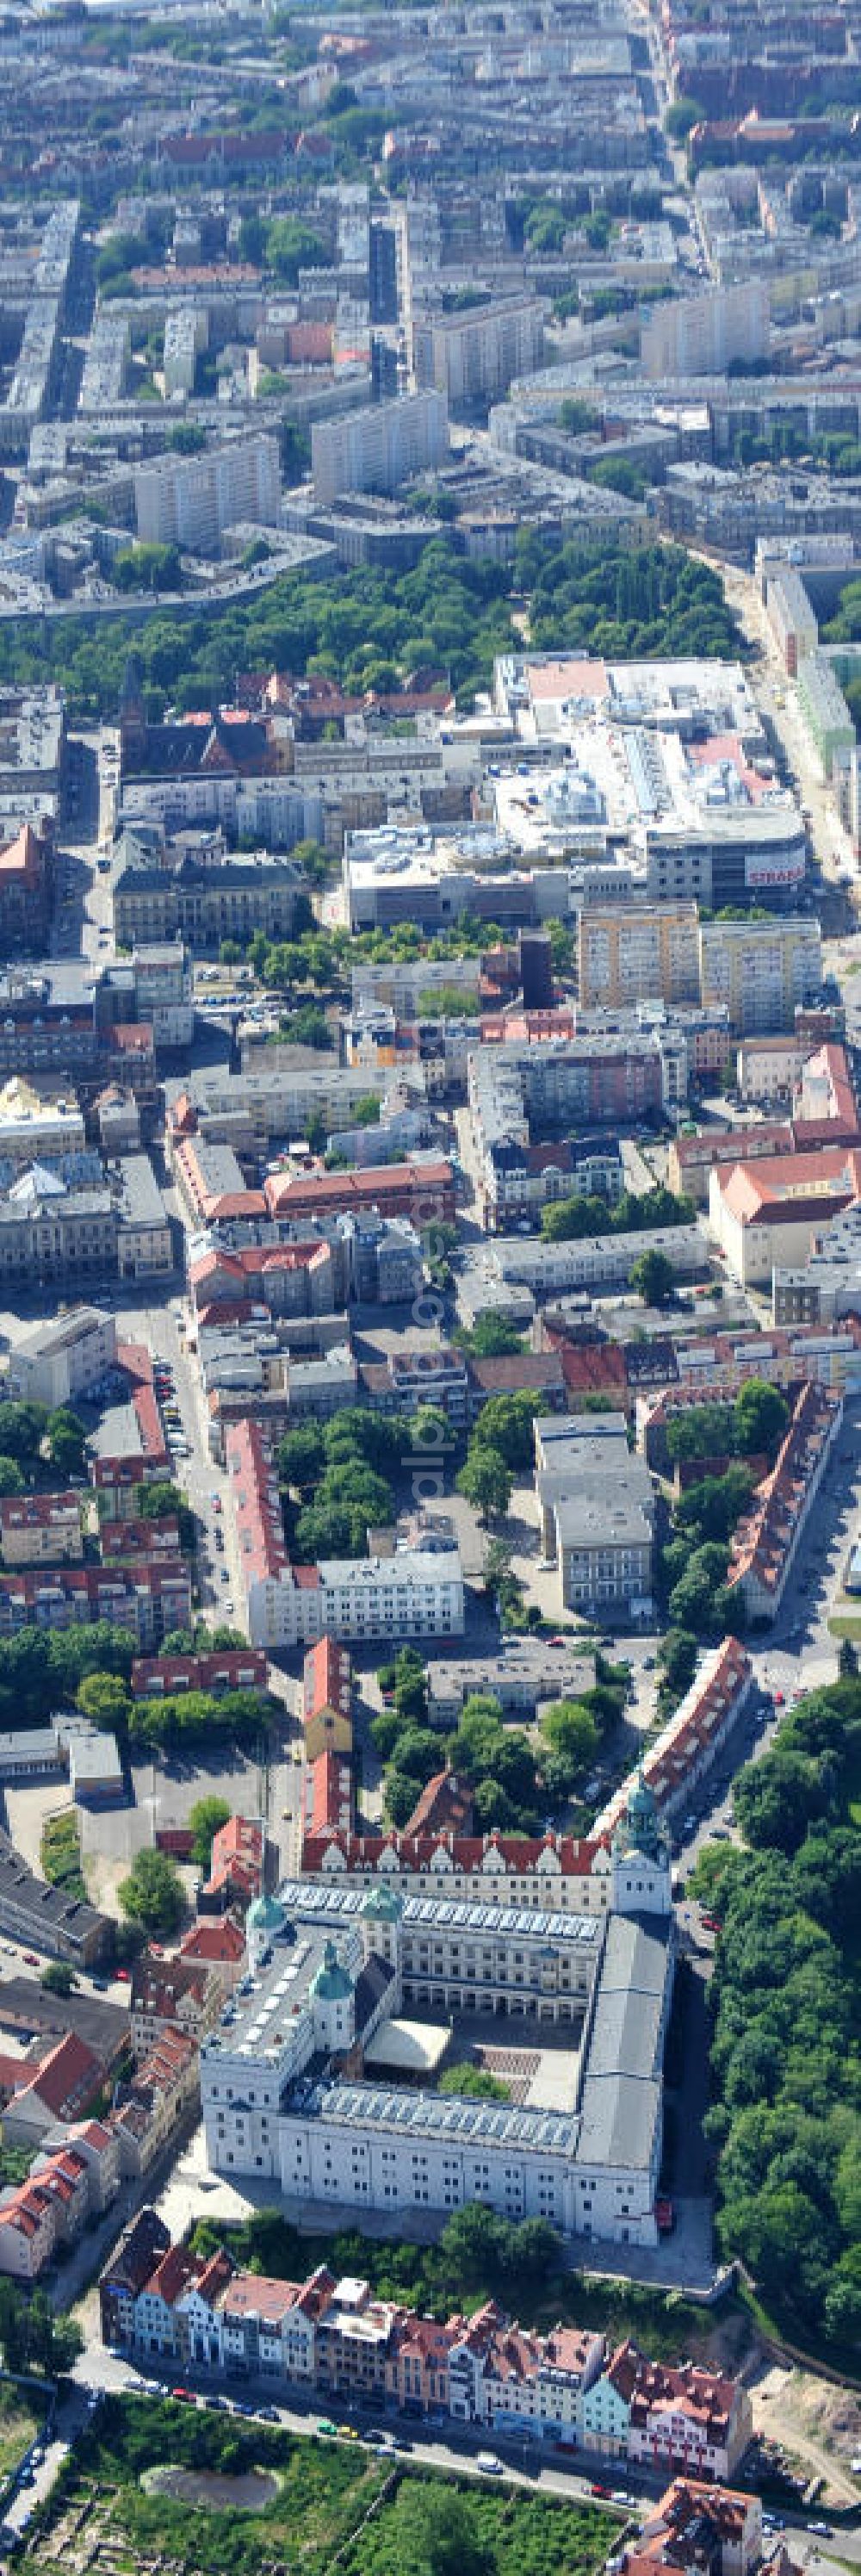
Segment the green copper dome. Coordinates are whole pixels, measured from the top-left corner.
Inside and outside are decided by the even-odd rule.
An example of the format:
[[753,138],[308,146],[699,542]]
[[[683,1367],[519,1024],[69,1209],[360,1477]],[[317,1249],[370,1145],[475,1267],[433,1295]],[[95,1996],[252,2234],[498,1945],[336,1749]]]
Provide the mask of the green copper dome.
[[335,1943],[331,1940],[326,1940],[323,1961],[311,1982],[310,1991],[312,1997],[325,2002],[345,2001],[353,1996],[353,1981],[349,1973],[339,1962]]
[[247,1912],[246,1925],[248,1931],[274,1933],[280,1929],[284,1921],[284,1912],[279,1902],[272,1896],[264,1894],[252,1900]]
[[383,1885],[378,1885],[369,1890],[362,1908],[363,1918],[390,1923],[400,1920],[403,1909],[402,1900],[396,1889]]

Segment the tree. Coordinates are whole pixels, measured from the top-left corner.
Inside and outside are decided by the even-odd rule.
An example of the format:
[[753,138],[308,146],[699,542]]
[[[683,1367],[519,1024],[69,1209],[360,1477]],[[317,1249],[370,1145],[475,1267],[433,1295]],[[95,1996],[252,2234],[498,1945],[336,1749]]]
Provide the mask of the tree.
[[493,2576],[494,2552],[478,2529],[473,2502],[457,2490],[434,2481],[413,2477],[400,2483],[393,2509],[392,2557],[400,2576]]
[[121,1678],[105,1673],[97,1672],[83,1678],[78,1687],[76,1695],[77,1707],[92,1724],[107,1731],[127,1728],[131,1709],[131,1697],[128,1687]]
[[468,1330],[462,1327],[455,1328],[452,1338],[469,1356],[479,1359],[516,1354],[524,1348],[523,1337],[503,1314],[488,1314],[479,1317],[474,1325]]
[[142,1483],[138,1490],[136,1506],[139,1517],[156,1521],[175,1516],[183,1504],[184,1498],[182,1491],[171,1479],[165,1478]]
[[488,2283],[494,2280],[498,2272],[508,2233],[505,2222],[481,2203],[468,2203],[447,2221],[439,2241],[440,2265],[445,2277],[461,2292],[486,2292]]
[[734,1410],[738,1446],[743,1456],[764,1452],[770,1456],[775,1453],[789,1421],[789,1408],[787,1400],[780,1390],[762,1379],[749,1379],[741,1389],[735,1401]]
[[810,1819],[822,1815],[830,1803],[818,1764],[803,1755],[778,1746],[756,1763],[746,1766],[736,1779],[733,1796],[734,1812],[747,1842],[759,1849],[768,1846],[792,1856],[804,1841]]
[[542,1406],[542,1399],[528,1391],[522,1390],[510,1395],[491,1397],[482,1407],[470,1443],[470,1454],[477,1448],[489,1447],[496,1451],[514,1473],[531,1467],[533,1452],[533,1427],[535,1418]]
[[208,1877],[211,1865],[212,1845],[215,1834],[230,1820],[231,1809],[227,1801],[212,1793],[196,1801],[189,1814],[188,1823],[192,1833],[192,1859],[204,1878]]
[[399,1770],[396,1764],[392,1764],[387,1771],[385,1779],[385,1804],[390,1821],[397,1830],[404,1830],[415,1808],[420,1791],[419,1784],[415,1778]]
[[325,1452],[322,1428],[314,1420],[299,1425],[285,1436],[278,1445],[277,1456],[278,1472],[282,1485],[303,1491],[314,1485],[324,1470]]
[[11,1457],[0,1455],[0,1496],[9,1497],[21,1494],[26,1490],[24,1477],[19,1467]]
[[553,1704],[545,1710],[542,1721],[542,1734],[557,1764],[561,1764],[569,1789],[591,1766],[599,1749],[600,1735],[594,1716],[580,1703],[570,1700],[563,1700]]
[[542,1208],[540,1223],[542,1238],[550,1242],[585,1239],[606,1234],[611,1230],[611,1211],[605,1197],[594,1195],[573,1195]]
[[640,1295],[646,1307],[659,1307],[665,1305],[673,1292],[674,1274],[672,1263],[666,1255],[659,1250],[650,1248],[635,1260],[630,1273],[629,1284]]
[[662,1676],[661,1688],[674,1695],[682,1696],[694,1678],[699,1651],[699,1640],[692,1631],[676,1627],[667,1629],[657,1651],[657,1660]]
[[123,1912],[134,1922],[139,1922],[148,1934],[169,1937],[178,1928],[184,1909],[183,1889],[175,1865],[168,1855],[152,1848],[144,1848],[135,1856],[130,1874],[119,1886],[118,1895]]
[[324,244],[318,235],[302,222],[292,216],[284,216],[271,221],[267,230],[265,255],[268,265],[274,268],[280,278],[292,285],[297,284],[300,268],[326,265],[328,255]]
[[49,1963],[42,1972],[39,1982],[45,1990],[57,1996],[68,1997],[76,1990],[77,1980],[70,1964],[66,1961],[56,1960]]
[[859,1660],[857,1650],[848,1635],[842,1639],[840,1644],[838,1662],[838,1673],[841,1678],[857,1678],[859,1670]]
[[668,107],[665,121],[668,134],[674,139],[685,140],[695,125],[704,121],[704,112],[701,106],[691,97],[680,96]]
[[685,1490],[677,1502],[675,1518],[680,1529],[690,1529],[698,1544],[725,1539],[731,1535],[750,1499],[753,1483],[751,1471],[739,1461],[731,1464],[722,1476],[703,1478]]
[[503,1457],[492,1446],[473,1446],[456,1480],[457,1489],[471,1504],[482,1518],[503,1516],[509,1508],[513,1482],[512,1474]]
[[440,1748],[439,1739],[432,1730],[412,1725],[401,1732],[397,1746],[397,1770],[416,1784],[416,1791],[427,1783],[440,1768]]
[[368,1527],[387,1524],[392,1518],[393,1500],[389,1484],[353,1456],[342,1463],[331,1463],[320,1480],[314,1500],[300,1512],[296,1525],[296,1547],[302,1560],[316,1564],[320,1559],[366,1555]]
[[485,1590],[491,1593],[511,1575],[512,1551],[510,1544],[503,1537],[495,1537],[488,1541],[485,1552],[483,1575]]
[[717,1543],[710,1543],[694,1550],[684,1573],[671,1589],[668,1606],[671,1625],[689,1630],[697,1636],[713,1633],[716,1624],[720,1626],[718,1594],[725,1581],[729,1559],[728,1548]]
[[49,1418],[48,1407],[37,1403],[23,1402],[0,1403],[0,1453],[21,1465],[32,1463],[38,1456]]
[[85,1463],[87,1434],[85,1426],[76,1413],[67,1407],[59,1407],[50,1414],[47,1425],[47,1441],[51,1463],[63,1474],[80,1474]]

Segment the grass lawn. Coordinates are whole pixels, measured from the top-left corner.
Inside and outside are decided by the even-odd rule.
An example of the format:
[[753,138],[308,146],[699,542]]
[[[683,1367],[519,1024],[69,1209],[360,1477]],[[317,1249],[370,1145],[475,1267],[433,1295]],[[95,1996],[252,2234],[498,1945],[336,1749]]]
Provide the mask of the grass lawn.
[[49,1884],[60,1887],[68,1896],[86,1900],[87,1892],[81,1865],[80,1831],[78,1818],[74,1806],[47,1817],[43,1827],[41,1841],[41,1861],[44,1875]]
[[861,1641],[861,1617],[849,1611],[845,1612],[838,1610],[830,1616],[827,1623],[829,1633],[838,1640],[847,1638],[856,1643]]
[[28,2445],[36,2436],[40,2428],[42,2417],[30,2404],[24,2391],[3,2382],[0,2386],[0,2477],[14,2467]]
[[[115,2576],[145,2576],[167,2557],[201,2576],[260,2576],[274,2565],[291,2576],[324,2576],[341,2550],[348,2576],[402,2576],[401,2525],[397,2493],[385,2499],[376,2518],[365,2524],[368,2508],[378,2499],[391,2471],[360,2445],[303,2437],[169,2402],[122,2397],[107,2400],[98,2423],[80,2442],[20,2563],[23,2576],[63,2576],[84,2529],[90,2542],[109,2542]],[[462,2509],[487,2576],[595,2576],[620,2525],[597,2508],[553,2502],[507,2488],[490,2491],[464,2484]],[[211,2503],[178,2501],[160,2488],[147,2491],[149,2472],[166,2468],[195,2470],[199,2496],[211,2480]],[[237,2483],[263,2471],[277,2490],[261,2511],[236,2509]],[[443,2521],[454,2481],[430,2476],[417,2482],[427,2494],[431,2526]],[[222,2478],[230,2483],[223,2499],[218,2492]]]

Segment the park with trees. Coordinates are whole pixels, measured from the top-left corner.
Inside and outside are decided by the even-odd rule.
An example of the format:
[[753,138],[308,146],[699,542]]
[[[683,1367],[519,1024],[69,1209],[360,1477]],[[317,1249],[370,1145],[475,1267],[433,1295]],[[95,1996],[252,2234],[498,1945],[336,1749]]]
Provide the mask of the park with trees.
[[696,1214],[693,1202],[685,1196],[676,1194],[663,1184],[641,1193],[624,1190],[614,1204],[600,1194],[567,1197],[546,1206],[541,1210],[541,1235],[548,1242],[582,1239],[595,1236],[633,1233],[694,1223]]
[[[741,642],[717,573],[676,546],[623,546],[531,530],[519,533],[512,564],[463,557],[431,522],[418,564],[396,576],[365,568],[343,573],[336,585],[306,572],[281,575],[249,598],[179,617],[158,613],[142,625],[124,617],[98,623],[71,615],[60,627],[9,621],[0,638],[0,681],[54,682],[64,688],[73,719],[115,718],[128,654],[132,646],[140,657],[148,712],[157,717],[169,702],[181,713],[232,695],[237,670],[322,672],[355,693],[396,691],[419,668],[444,674],[464,706],[489,682],[494,657],[517,646],[511,606],[526,596],[533,642],[538,649],[581,649],[614,656],[732,655]],[[284,249],[288,262],[296,248],[294,231]]]
[[861,2075],[858,2057],[856,1989],[861,1890],[861,1680],[848,1669],[836,1683],[812,1692],[782,1719],[769,1752],[740,1772],[733,1800],[744,1843],[706,1846],[689,1889],[713,1910],[721,1926],[710,1993],[712,2101],[704,2126],[717,2166],[719,2243],[727,2259],[738,2255],[753,2278],[766,2310],[789,2339],[858,2370],[861,2347]]
[[427,1686],[422,1656],[407,1646],[377,1675],[387,1703],[371,1726],[372,1741],[383,1764],[386,1813],[393,1826],[403,1829],[424,1786],[446,1763],[472,1790],[477,1830],[540,1833],[549,1807],[558,1811],[578,1796],[601,1748],[623,1717],[628,1683],[627,1667],[612,1665],[597,1654],[594,1683],[576,1698],[547,1704],[537,1736],[503,1721],[502,1705],[492,1692],[475,1692],[466,1697],[457,1726],[444,1732],[427,1723]]

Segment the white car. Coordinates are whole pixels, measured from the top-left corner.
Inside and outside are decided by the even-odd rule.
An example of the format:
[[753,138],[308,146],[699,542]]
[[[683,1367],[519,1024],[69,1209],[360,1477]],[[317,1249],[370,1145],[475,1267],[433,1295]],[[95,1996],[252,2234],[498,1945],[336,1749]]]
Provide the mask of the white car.
[[480,2451],[477,2456],[477,2468],[483,2475],[503,2475],[503,2464],[498,2455],[489,2451]]

